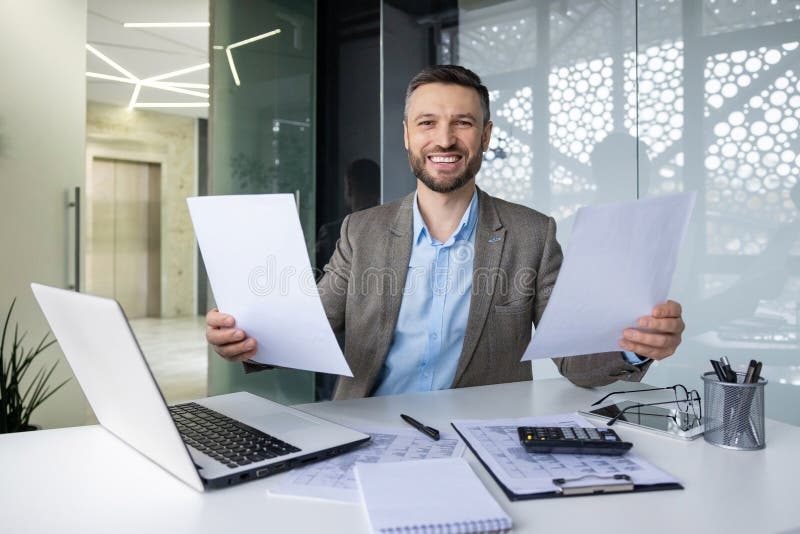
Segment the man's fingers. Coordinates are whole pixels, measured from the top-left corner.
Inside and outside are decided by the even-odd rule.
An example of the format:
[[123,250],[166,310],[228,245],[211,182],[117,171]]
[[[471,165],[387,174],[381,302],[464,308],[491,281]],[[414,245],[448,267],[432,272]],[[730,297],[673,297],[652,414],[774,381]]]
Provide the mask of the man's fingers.
[[239,329],[231,328],[215,328],[207,325],[206,336],[208,343],[215,345],[224,345],[241,341],[246,338],[245,332]]
[[630,328],[623,331],[623,338],[620,342],[620,346],[625,350],[631,351],[641,355],[656,359],[662,359],[673,354],[682,340],[679,333],[651,333],[645,332],[635,329]]
[[255,354],[257,347],[255,340],[251,339],[246,339],[245,341],[219,346],[214,346],[215,351],[224,358],[230,361],[240,361],[247,360]]
[[652,312],[652,316],[658,318],[665,318],[669,317],[676,318],[680,318],[682,314],[682,306],[677,301],[668,300],[666,303],[660,304],[654,307]]
[[624,339],[636,343],[657,348],[665,348],[671,345],[677,347],[680,338],[676,334],[664,333],[650,333],[644,332],[634,329],[625,329],[623,332]]
[[244,353],[238,356],[233,357],[228,361],[237,362],[241,362],[246,361],[250,359],[257,353],[257,348],[252,350]]
[[213,327],[220,328],[229,327],[233,327],[235,324],[235,319],[230,315],[219,312],[216,307],[207,313],[206,318],[207,325]]
[[652,317],[643,317],[638,320],[637,324],[639,327],[666,333],[681,334],[685,328],[685,322],[680,318],[666,318],[660,319]]
[[631,351],[643,356],[657,360],[663,359],[674,354],[681,341],[681,335],[685,328],[685,324],[682,318],[682,306],[676,301],[669,300],[654,307],[650,317],[642,317],[637,322],[638,327],[649,331],[644,331],[634,328],[625,329],[620,345],[624,350]]

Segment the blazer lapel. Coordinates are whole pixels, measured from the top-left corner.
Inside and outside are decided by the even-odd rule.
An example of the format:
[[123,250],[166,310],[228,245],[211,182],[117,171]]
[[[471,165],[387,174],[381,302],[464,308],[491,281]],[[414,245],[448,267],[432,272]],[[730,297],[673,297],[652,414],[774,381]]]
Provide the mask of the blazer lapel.
[[505,241],[506,231],[496,211],[492,197],[478,189],[479,197],[479,214],[473,263],[472,293],[464,341],[456,371],[451,387],[455,386],[460,380],[473,356],[488,315],[497,279],[501,274],[498,270]]
[[376,352],[367,365],[367,390],[364,395],[369,395],[374,387],[375,382],[385,361],[391,343],[398,319],[411,255],[413,226],[412,204],[414,197],[413,192],[403,199],[388,232],[385,242],[385,265],[376,274],[380,277],[382,295],[373,296],[383,301],[382,313],[380,318]]

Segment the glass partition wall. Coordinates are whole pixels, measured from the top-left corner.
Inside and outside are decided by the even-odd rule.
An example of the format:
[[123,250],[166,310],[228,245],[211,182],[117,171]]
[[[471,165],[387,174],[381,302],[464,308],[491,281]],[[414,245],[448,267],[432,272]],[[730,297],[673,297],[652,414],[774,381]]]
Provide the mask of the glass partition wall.
[[[382,3],[382,161],[383,201],[393,200],[415,189],[403,146],[401,124],[404,89],[411,76],[428,63],[455,63],[478,72],[490,91],[494,132],[476,183],[487,192],[552,215],[559,224],[558,239],[566,248],[574,214],[583,205],[682,191],[697,191],[698,201],[673,286],[673,296],[683,304],[687,330],[677,355],[652,366],[646,380],[659,386],[679,382],[699,388],[701,373],[711,370],[707,360],[725,355],[739,365],[752,359],[764,361],[769,416],[800,425],[800,413],[791,408],[800,400],[800,306],[800,216],[798,122],[800,118],[800,2],[767,0],[655,0],[637,3],[633,0],[578,0],[444,1],[425,5],[387,0]],[[554,376],[556,368],[548,362],[535,362],[534,378]]]
[[[291,193],[296,196],[307,246],[310,252],[314,250],[316,186],[315,182],[316,4],[315,0],[279,0],[263,1],[211,0],[211,41],[210,174],[209,194]],[[314,400],[314,373],[290,370],[276,370],[245,375],[241,364],[227,363],[210,350],[209,357],[209,395],[245,390],[285,403],[308,402]]]

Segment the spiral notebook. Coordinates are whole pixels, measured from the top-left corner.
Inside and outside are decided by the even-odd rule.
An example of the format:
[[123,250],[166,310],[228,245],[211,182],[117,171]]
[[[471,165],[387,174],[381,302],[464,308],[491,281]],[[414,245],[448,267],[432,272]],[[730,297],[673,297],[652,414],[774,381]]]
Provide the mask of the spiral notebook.
[[506,531],[511,529],[512,521],[485,487],[464,458],[450,458],[389,463],[356,464],[355,471],[372,530],[376,533],[413,532],[421,534],[431,532],[454,532],[465,533]]

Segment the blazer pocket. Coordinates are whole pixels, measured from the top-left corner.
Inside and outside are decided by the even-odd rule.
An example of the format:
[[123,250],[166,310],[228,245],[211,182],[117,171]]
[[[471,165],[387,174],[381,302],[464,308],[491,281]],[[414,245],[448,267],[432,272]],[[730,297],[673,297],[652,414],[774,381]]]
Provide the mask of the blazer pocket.
[[508,305],[501,305],[495,306],[489,322],[491,330],[489,336],[493,363],[504,368],[511,368],[517,365],[520,358],[531,338],[533,310],[533,302],[531,298]]
[[531,310],[533,305],[533,296],[527,297],[521,300],[516,300],[511,303],[502,305],[495,305],[494,308],[495,313],[500,314],[516,314]]

